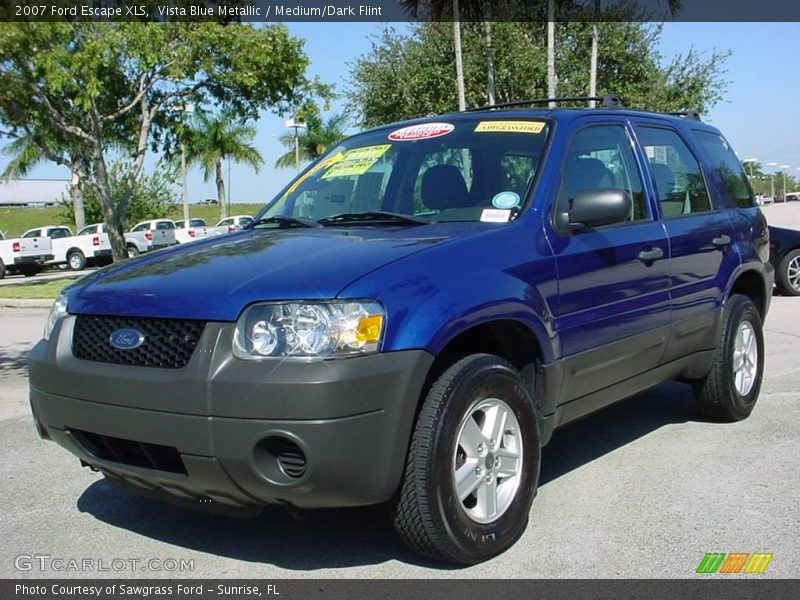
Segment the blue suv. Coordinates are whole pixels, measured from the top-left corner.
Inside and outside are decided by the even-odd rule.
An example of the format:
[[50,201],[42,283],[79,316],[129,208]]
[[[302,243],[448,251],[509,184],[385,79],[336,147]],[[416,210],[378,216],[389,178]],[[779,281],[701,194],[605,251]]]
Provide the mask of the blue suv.
[[54,303],[42,341],[30,353],[30,399],[39,434],[62,445],[114,483],[136,492],[190,507],[247,514],[273,503],[297,509],[389,503],[396,529],[411,548],[435,560],[476,563],[506,550],[523,533],[537,488],[541,450],[557,427],[670,379],[691,382],[701,412],[718,420],[746,419],[758,399],[764,364],[762,324],[769,308],[773,280],[767,227],[739,161],[721,133],[689,113],[675,116],[619,108],[539,110],[514,106],[450,114],[377,128],[346,139],[306,169],[267,204],[244,231],[156,252],[103,269],[78,280]]

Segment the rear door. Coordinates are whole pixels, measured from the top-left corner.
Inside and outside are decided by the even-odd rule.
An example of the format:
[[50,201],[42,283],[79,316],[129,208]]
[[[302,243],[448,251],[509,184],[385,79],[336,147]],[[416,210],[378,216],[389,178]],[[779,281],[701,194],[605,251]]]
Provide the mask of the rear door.
[[637,122],[635,126],[636,135],[647,160],[650,177],[650,187],[669,238],[671,263],[670,284],[674,332],[662,362],[668,362],[695,351],[714,348],[715,341],[717,309],[721,306],[728,278],[724,275],[733,272],[740,261],[732,245],[734,233],[727,211],[713,200],[709,192],[706,175],[696,154],[677,129],[659,122]]
[[[566,370],[561,396],[563,402],[571,400],[639,374],[657,365],[667,340],[670,319],[668,241],[662,225],[656,220],[644,190],[641,166],[635,152],[631,132],[623,120],[605,119],[581,127],[574,132],[563,159],[560,184],[555,206],[551,244],[557,263],[559,285],[557,319]],[[625,222],[589,230],[570,232],[559,225],[577,193],[586,190],[607,188],[622,189],[632,198],[632,210]]]

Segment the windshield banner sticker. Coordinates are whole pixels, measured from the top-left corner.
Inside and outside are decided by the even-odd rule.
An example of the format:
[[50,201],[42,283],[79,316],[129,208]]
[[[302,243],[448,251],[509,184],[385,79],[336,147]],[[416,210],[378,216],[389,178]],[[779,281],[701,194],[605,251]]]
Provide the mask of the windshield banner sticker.
[[504,223],[510,220],[511,210],[495,209],[491,209],[485,208],[482,212],[480,219],[481,222]]
[[454,130],[454,125],[447,123],[426,123],[405,127],[397,130],[388,135],[388,139],[395,141],[409,141],[434,138],[446,135]]
[[307,178],[321,170],[337,163],[338,162],[343,160],[345,155],[340,152],[337,154],[322,161],[307,171],[294,182],[286,191],[283,195],[283,198],[294,192]]
[[482,121],[476,127],[474,132],[493,132],[516,133],[523,133],[538,134],[544,129],[545,123],[537,121]]
[[338,177],[344,177],[361,175],[367,172],[387,151],[392,145],[386,144],[352,149],[344,154],[342,160],[336,162],[326,173],[321,176],[321,179],[328,179]]

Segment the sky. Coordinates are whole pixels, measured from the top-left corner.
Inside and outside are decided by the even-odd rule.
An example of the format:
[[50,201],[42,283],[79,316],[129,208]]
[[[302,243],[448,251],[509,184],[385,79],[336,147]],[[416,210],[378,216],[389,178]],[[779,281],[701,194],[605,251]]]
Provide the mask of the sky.
[[[797,69],[800,57],[800,23],[667,23],[662,32],[660,50],[666,60],[693,47],[701,53],[732,50],[732,54],[725,63],[726,79],[730,82],[723,100],[702,118],[720,128],[742,159],[756,158],[763,164],[771,162],[790,166],[789,173],[800,177],[800,76]],[[306,40],[306,50],[311,63],[309,72],[343,91],[349,76],[348,63],[370,50],[370,36],[378,35],[384,25],[377,23],[351,23],[334,25],[322,23],[292,23],[287,25],[291,33]],[[266,202],[294,176],[294,169],[273,169],[276,158],[285,152],[277,138],[284,130],[284,118],[264,113],[257,124],[258,134],[255,142],[266,163],[259,173],[243,165],[231,164],[230,175],[232,202]],[[217,196],[214,181],[204,182],[199,169],[190,169],[188,177],[189,199],[191,203]],[[67,170],[51,165],[35,168],[30,176],[36,178],[68,178]],[[339,112],[346,100],[339,100],[332,109]],[[145,168],[154,169],[154,157],[150,157]],[[0,157],[0,171],[6,162]],[[778,169],[767,167],[766,172]]]

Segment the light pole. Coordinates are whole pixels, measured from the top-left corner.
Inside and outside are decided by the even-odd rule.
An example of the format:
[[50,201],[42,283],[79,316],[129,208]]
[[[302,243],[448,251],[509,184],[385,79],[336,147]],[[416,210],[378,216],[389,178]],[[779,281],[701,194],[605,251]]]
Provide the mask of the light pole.
[[[181,143],[181,167],[182,189],[183,219],[188,220],[189,218],[188,189],[187,175],[186,156],[185,136],[182,136]],[[183,119],[183,115],[189,114],[193,114],[194,110],[193,104],[185,103],[180,109],[182,113],[182,121]]]
[[298,130],[301,128],[306,128],[306,124],[299,121],[295,118],[285,120],[285,128],[294,130],[295,162],[295,169],[299,171],[299,143]]
[[[771,192],[771,196],[773,200],[773,202],[775,201],[774,186],[774,173],[770,173]],[[778,162],[770,162],[766,165],[773,168],[778,166]]]
[[786,201],[786,170],[790,168],[789,165],[780,165],[781,171],[782,169],[783,179],[783,197],[785,203]]
[[750,178],[752,181],[753,175],[753,163],[757,163],[758,162],[758,158],[752,158],[743,159],[741,163],[748,164],[749,164],[749,172]]

